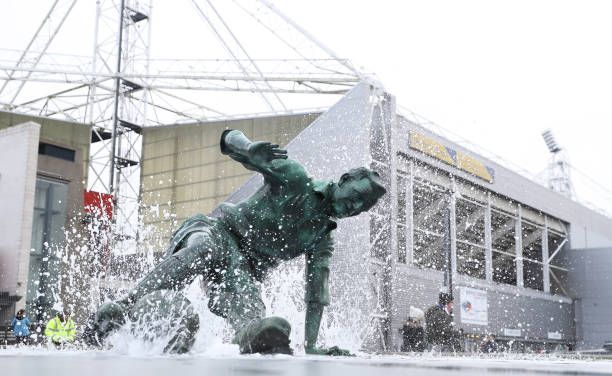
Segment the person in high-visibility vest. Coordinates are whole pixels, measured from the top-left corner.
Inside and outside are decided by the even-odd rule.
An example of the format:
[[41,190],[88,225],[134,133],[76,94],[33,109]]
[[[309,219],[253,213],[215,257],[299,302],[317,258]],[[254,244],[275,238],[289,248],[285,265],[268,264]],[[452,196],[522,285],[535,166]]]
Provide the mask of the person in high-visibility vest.
[[65,343],[69,343],[74,341],[76,337],[76,330],[74,322],[70,317],[70,312],[65,310],[57,312],[56,316],[47,323],[45,330],[45,335],[51,342],[57,346],[60,346]]

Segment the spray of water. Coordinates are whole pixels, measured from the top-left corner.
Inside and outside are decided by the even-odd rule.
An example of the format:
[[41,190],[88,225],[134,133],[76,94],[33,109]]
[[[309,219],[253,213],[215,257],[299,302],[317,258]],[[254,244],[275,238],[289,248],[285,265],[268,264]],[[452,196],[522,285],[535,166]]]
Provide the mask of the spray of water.
[[[128,252],[125,243],[111,249],[112,244],[118,243],[111,235],[115,227],[120,225],[103,216],[76,217],[66,230],[63,244],[54,246],[51,261],[62,275],[50,288],[51,301],[55,310],[65,306],[71,310],[78,327],[83,325],[87,319],[102,303],[119,298],[158,262],[167,245],[168,234],[159,233],[155,228],[140,226],[140,243],[131,242],[136,252]],[[292,324],[291,343],[297,354],[303,353],[305,313],[304,290],[305,264],[303,258],[296,258],[271,271],[260,287],[262,298],[267,308],[266,315],[286,318]],[[238,354],[238,346],[231,344],[233,332],[225,320],[211,313],[207,306],[206,284],[200,276],[182,292],[191,303],[191,308],[199,315],[200,327],[191,353],[200,354]],[[167,317],[150,317],[127,325],[108,338],[108,348],[116,354],[153,356],[162,354],[177,323]],[[326,311],[322,319],[319,344],[328,346],[337,345],[355,351],[359,349],[363,340],[363,319],[356,318],[351,307],[359,303],[353,299],[337,299]],[[171,220],[169,213],[159,213]]]

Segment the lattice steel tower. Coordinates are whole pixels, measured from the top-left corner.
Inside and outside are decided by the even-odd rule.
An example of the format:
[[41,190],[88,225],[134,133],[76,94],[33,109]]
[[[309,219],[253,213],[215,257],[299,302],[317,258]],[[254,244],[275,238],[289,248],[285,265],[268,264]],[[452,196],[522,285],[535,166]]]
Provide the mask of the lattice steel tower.
[[571,179],[570,166],[567,160],[567,157],[563,150],[557,143],[550,129],[547,129],[541,133],[551,155],[551,159],[547,169],[548,179],[548,187],[552,190],[573,199],[575,195]]
[[[55,0],[26,48],[19,51],[0,48],[0,107],[4,110],[89,124],[93,127],[87,189],[114,194],[115,203],[115,249],[134,249],[137,236],[141,145],[141,132],[144,127],[208,121],[257,114],[282,114],[307,109],[325,110],[364,77],[348,60],[340,59],[329,49],[266,0],[178,0],[154,19],[168,21],[167,17],[182,17],[171,22],[174,41],[190,41],[189,48],[160,57],[151,57],[152,0],[97,0],[94,24],[94,46],[89,56],[75,54],[76,47],[68,43],[68,52],[53,53],[49,47],[68,37],[60,32],[70,20],[83,15],[83,8],[91,6],[89,1]],[[179,29],[188,22],[190,35],[176,35],[175,28]],[[162,8],[169,3],[157,3]]]

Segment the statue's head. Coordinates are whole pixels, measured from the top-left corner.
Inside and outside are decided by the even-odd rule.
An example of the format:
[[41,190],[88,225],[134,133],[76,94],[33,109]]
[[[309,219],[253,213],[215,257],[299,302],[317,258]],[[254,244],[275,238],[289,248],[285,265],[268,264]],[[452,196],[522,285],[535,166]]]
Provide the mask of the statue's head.
[[368,210],[375,205],[378,199],[386,193],[386,189],[383,186],[379,174],[366,168],[361,167],[353,169],[342,175],[334,191],[332,199],[333,215],[337,218],[347,217],[356,215]]

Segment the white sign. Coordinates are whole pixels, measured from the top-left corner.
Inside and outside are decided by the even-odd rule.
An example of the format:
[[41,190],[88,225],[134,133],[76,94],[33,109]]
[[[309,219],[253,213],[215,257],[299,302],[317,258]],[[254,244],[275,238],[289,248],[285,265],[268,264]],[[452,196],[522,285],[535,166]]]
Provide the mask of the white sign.
[[548,332],[548,339],[561,340],[562,338],[562,336],[560,332]]
[[504,328],[503,332],[505,336],[512,337],[520,337],[521,335],[521,329],[518,329]]
[[488,325],[488,310],[487,293],[486,291],[465,287],[460,287],[460,302],[461,322],[463,323],[481,325]]

